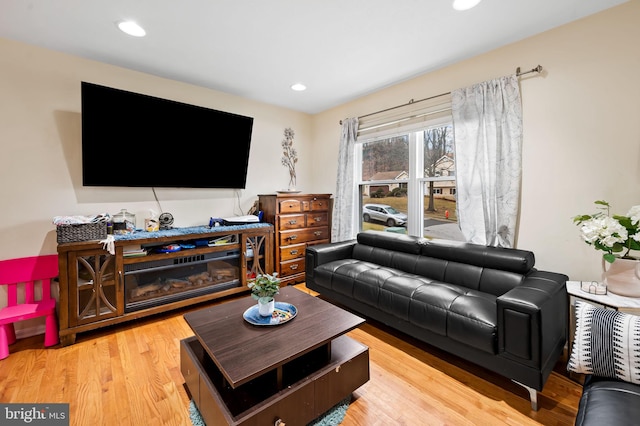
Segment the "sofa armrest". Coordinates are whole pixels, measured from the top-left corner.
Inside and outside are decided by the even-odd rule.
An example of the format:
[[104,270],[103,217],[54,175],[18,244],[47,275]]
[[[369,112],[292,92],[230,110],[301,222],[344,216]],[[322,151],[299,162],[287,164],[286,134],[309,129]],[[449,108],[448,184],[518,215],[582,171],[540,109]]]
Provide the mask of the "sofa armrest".
[[497,298],[498,320],[498,347],[501,355],[534,367],[539,368],[547,364],[558,352],[558,347],[564,347],[568,334],[568,297],[566,289],[567,275],[535,270],[527,276],[521,284]]
[[356,244],[356,240],[352,240],[348,241],[313,245],[306,248],[305,261],[305,270],[307,279],[313,279],[314,270],[318,266],[335,260],[352,258],[353,248]]

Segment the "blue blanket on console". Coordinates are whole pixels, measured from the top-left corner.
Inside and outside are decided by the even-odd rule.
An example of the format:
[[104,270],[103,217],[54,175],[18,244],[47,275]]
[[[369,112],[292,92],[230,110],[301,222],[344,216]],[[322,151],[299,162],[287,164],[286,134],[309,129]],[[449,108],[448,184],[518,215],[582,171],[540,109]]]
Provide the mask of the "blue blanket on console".
[[175,237],[185,235],[215,232],[229,232],[257,228],[262,228],[272,226],[268,223],[252,223],[248,224],[210,227],[206,226],[200,226],[168,229],[151,232],[140,230],[127,234],[118,234],[114,235],[115,241],[135,240],[149,238]]

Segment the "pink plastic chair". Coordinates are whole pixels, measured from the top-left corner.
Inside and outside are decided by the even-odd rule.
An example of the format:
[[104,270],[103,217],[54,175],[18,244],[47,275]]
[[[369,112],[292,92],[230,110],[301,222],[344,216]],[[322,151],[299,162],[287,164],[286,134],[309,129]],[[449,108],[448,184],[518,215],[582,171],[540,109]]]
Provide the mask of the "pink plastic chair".
[[[0,360],[9,356],[9,345],[16,341],[15,329],[13,323],[42,316],[46,316],[45,325],[45,346],[52,346],[59,343],[58,329],[56,313],[56,300],[52,298],[50,288],[52,279],[58,276],[58,255],[47,255],[4,260],[0,262],[0,284],[7,287],[7,306],[0,309]],[[38,281],[42,283],[42,296],[39,300],[35,300],[35,287]],[[24,302],[20,302],[24,298]]]

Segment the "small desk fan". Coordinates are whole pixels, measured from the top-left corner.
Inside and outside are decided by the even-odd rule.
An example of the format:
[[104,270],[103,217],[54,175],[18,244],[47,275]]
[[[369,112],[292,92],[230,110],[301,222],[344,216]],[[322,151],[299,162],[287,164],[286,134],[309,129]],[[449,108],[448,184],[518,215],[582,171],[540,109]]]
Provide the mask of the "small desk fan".
[[160,229],[162,230],[171,229],[171,225],[173,224],[174,220],[172,214],[167,212],[164,212],[160,214],[159,219]]

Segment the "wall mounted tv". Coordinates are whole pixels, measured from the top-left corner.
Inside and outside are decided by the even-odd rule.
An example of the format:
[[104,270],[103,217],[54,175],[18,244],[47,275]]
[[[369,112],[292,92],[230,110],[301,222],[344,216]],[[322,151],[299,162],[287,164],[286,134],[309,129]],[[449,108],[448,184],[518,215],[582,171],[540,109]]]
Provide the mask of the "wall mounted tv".
[[82,121],[82,169],[84,186],[197,188],[245,188],[253,123],[254,118],[108,87],[82,81],[81,85]]

